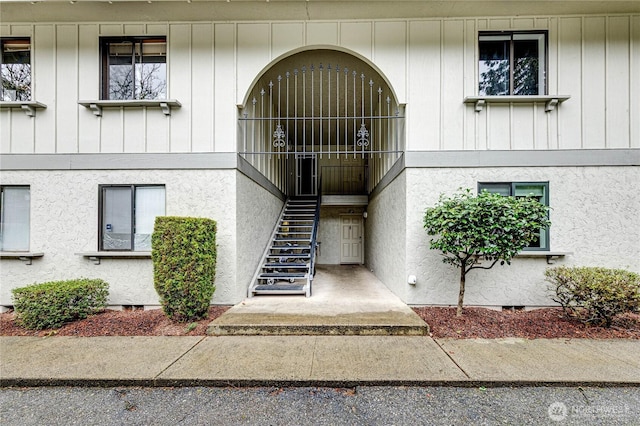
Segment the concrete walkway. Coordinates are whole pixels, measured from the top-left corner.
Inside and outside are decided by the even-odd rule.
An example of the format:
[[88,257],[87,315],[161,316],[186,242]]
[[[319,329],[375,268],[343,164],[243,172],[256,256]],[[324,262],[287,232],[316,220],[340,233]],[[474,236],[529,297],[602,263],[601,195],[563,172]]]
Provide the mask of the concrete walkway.
[[48,337],[0,337],[0,386],[41,386],[45,385],[100,386],[136,385],[141,386],[314,386],[347,387],[362,385],[526,386],[533,385],[602,386],[640,386],[640,340],[541,339],[533,340],[518,339],[474,340],[435,339],[425,336],[222,336],[218,337]]
[[313,297],[287,296],[255,297],[238,304],[211,324],[209,337],[0,337],[0,386],[70,385],[89,386],[137,385],[142,386],[314,386],[347,387],[359,385],[449,385],[453,386],[602,385],[640,386],[640,340],[527,339],[434,339],[426,335],[427,325],[368,271],[359,265],[317,269]]
[[428,335],[428,326],[417,314],[404,303],[367,269],[359,265],[318,265],[312,288],[312,297],[295,296],[258,296],[247,299],[233,307],[211,323],[208,330],[208,335],[407,335]]

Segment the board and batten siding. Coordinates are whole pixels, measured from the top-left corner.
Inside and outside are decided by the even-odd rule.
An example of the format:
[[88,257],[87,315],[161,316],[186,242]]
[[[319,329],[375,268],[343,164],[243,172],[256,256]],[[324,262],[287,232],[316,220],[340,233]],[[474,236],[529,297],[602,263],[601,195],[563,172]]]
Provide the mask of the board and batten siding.
[[[48,106],[31,118],[19,109],[0,109],[0,153],[95,153],[236,152],[237,108],[261,73],[280,57],[311,47],[337,47],[367,60],[387,78],[400,102],[406,104],[406,149],[411,151],[428,150],[459,150],[640,148],[640,15],[631,15],[401,20],[310,22],[85,23],[0,24],[1,36],[32,36],[33,99]],[[552,112],[545,112],[544,104],[488,104],[478,113],[472,104],[463,104],[464,97],[477,95],[477,31],[548,29],[548,93],[572,96]],[[167,35],[168,45],[168,98],[176,99],[183,105],[166,116],[157,108],[105,108],[101,118],[76,102],[99,98],[100,82],[99,36],[144,35]]]

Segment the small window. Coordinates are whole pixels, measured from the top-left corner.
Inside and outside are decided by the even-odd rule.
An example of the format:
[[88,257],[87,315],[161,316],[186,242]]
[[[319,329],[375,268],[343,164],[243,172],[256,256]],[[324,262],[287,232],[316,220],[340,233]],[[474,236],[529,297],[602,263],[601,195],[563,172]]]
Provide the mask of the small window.
[[120,38],[101,38],[102,64],[102,99],[111,100],[166,99],[166,37],[122,37]]
[[163,216],[165,212],[165,187],[158,185],[123,185],[107,186],[100,186],[100,230],[99,234],[100,242],[99,251],[151,251],[151,237],[156,216]]
[[2,186],[0,189],[0,251],[29,251],[30,235],[30,188],[27,186]]
[[501,32],[499,33],[480,33],[479,38],[479,61],[478,65],[479,81],[479,95],[483,96],[500,95],[546,95],[546,33],[542,32],[529,33],[519,32]]
[[[515,196],[516,198],[527,197],[533,197],[546,206],[549,206],[549,182],[508,182],[506,183],[478,183],[478,191],[480,192],[484,190],[504,196]],[[528,247],[523,250],[549,250],[549,228],[542,228],[539,235]]]
[[2,81],[1,101],[31,101],[31,48],[30,39],[26,38],[2,38],[0,41],[0,46],[2,53],[0,61],[0,69]]

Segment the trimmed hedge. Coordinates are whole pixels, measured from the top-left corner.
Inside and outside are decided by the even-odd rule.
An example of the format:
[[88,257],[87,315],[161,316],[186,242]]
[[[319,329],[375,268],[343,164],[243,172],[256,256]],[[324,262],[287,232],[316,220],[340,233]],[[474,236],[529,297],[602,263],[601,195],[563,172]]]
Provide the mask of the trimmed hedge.
[[164,313],[171,319],[178,322],[194,321],[206,317],[215,288],[216,256],[216,236],[217,226],[215,220],[204,218],[196,218],[161,216],[156,218],[152,240],[152,256],[154,271],[154,286],[159,296]]
[[558,267],[546,269],[545,274],[547,279],[551,284],[550,290],[554,293],[552,299],[560,304],[567,315],[575,318],[584,323],[609,327],[613,319],[616,315],[640,309],[640,275],[625,270],[596,267]]
[[109,284],[100,279],[82,279],[47,282],[14,289],[12,291],[14,308],[17,322],[24,327],[30,329],[36,329],[59,328],[65,323],[85,318],[89,315],[105,309],[109,292]]

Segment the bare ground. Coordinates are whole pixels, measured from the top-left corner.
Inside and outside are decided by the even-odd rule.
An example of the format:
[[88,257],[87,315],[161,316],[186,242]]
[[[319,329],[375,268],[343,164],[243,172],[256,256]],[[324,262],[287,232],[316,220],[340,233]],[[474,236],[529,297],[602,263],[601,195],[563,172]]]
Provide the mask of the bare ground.
[[206,330],[209,323],[227,310],[229,306],[212,306],[209,310],[208,318],[192,323],[174,323],[166,317],[161,309],[147,310],[109,310],[90,316],[85,319],[66,324],[55,330],[43,330],[37,331],[25,329],[16,324],[14,311],[0,314],[0,335],[5,336],[77,336],[81,337],[112,336],[189,336],[206,335]]
[[433,337],[468,338],[493,338],[516,337],[533,339],[538,338],[595,338],[600,339],[617,338],[640,339],[640,314],[627,314],[616,317],[611,328],[588,326],[565,316],[561,308],[549,308],[530,310],[507,310],[499,311],[480,308],[464,308],[462,317],[456,317],[456,308],[432,307],[422,307],[413,309],[423,320],[429,324]]
[[[640,314],[627,314],[616,318],[611,328],[591,327],[566,318],[560,308],[549,308],[526,311],[498,311],[481,308],[465,308],[462,317],[456,317],[455,308],[435,307],[418,307],[413,310],[430,325],[432,337],[473,338],[501,338],[505,337],[538,338],[596,338],[600,339],[615,338],[640,339]],[[14,312],[0,314],[0,336],[80,336],[84,337],[101,336],[204,336],[209,323],[227,310],[229,306],[211,306],[208,318],[192,323],[173,323],[159,310],[125,310],[121,311],[107,310],[86,319],[67,324],[59,329],[35,331],[25,329],[16,324]]]

